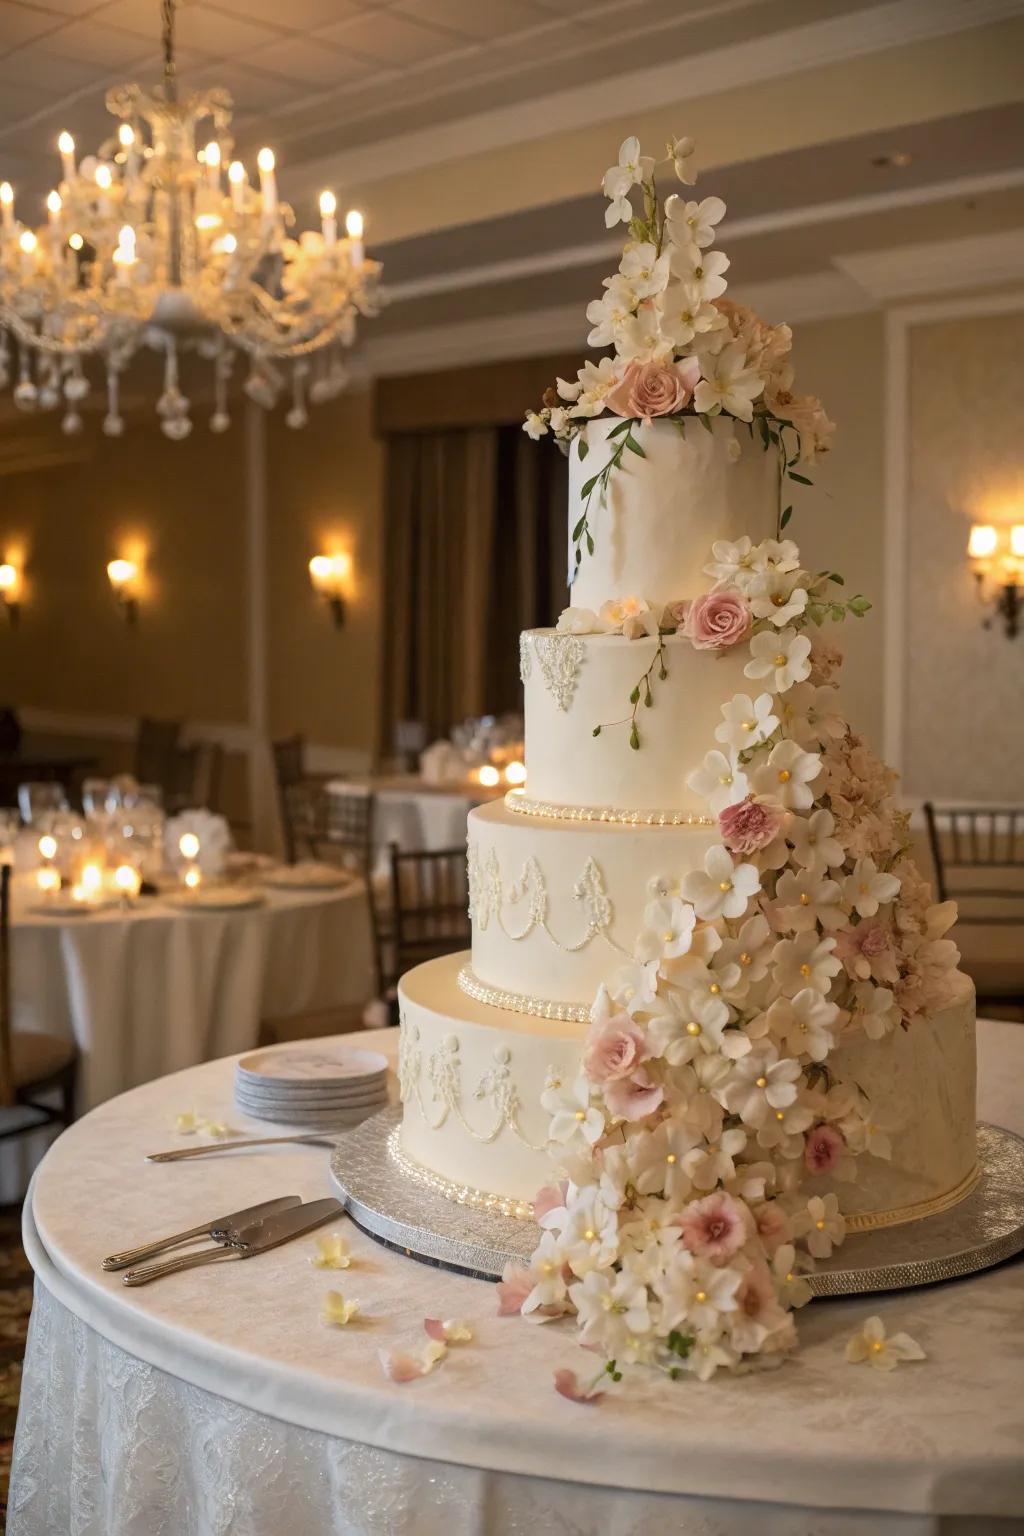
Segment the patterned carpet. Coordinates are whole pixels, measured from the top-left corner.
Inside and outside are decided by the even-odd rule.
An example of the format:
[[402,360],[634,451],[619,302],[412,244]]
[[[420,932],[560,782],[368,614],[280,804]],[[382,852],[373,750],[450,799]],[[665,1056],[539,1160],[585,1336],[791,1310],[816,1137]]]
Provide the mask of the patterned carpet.
[[21,1384],[21,1371],[32,1299],[32,1272],[21,1244],[21,1205],[0,1207],[0,1531],[5,1528],[10,1465]]

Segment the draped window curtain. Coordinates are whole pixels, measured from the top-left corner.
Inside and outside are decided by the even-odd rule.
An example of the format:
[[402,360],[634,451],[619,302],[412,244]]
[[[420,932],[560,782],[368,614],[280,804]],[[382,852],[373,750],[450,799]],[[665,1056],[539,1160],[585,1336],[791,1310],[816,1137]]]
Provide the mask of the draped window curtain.
[[526,628],[552,624],[566,601],[566,461],[550,442],[532,443],[516,425],[390,434],[388,438],[384,544],[384,660],[380,751],[385,758],[394,751],[394,728],[398,721],[423,721],[429,740],[438,739],[467,717],[521,710],[517,635]]

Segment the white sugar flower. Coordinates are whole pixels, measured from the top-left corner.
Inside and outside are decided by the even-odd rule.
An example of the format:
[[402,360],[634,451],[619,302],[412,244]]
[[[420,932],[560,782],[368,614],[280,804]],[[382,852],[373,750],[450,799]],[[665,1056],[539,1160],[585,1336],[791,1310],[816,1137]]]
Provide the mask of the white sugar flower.
[[846,926],[848,919],[841,905],[841,892],[838,883],[829,879],[821,879],[816,872],[805,869],[799,872],[787,870],[780,876],[776,886],[776,900],[775,917],[776,925],[790,932],[803,932],[812,930],[819,922],[827,931]]
[[734,919],[743,916],[750,900],[760,888],[760,874],[752,863],[735,864],[731,854],[720,844],[710,848],[705,856],[704,869],[690,872],[684,877],[681,886],[683,896],[693,904],[699,917],[708,921],[720,918]]
[[691,137],[685,136],[680,138],[670,140],[667,146],[669,156],[673,161],[673,167],[678,180],[685,185],[693,185],[696,180],[696,173],[690,163],[695,149],[695,142]]
[[527,411],[523,429],[531,439],[537,440],[548,433],[549,429],[547,422],[543,416],[533,411]]
[[747,694],[736,694],[728,703],[721,706],[723,722],[716,727],[715,739],[740,751],[764,741],[779,728],[779,720],[773,712],[773,699],[769,693],[763,693],[753,700]]
[[813,1257],[820,1259],[828,1258],[835,1247],[841,1246],[846,1232],[845,1222],[839,1211],[837,1195],[831,1193],[824,1196],[814,1196],[809,1199],[804,1212],[799,1213],[794,1222],[795,1235],[806,1236],[806,1246]]
[[749,581],[753,579],[755,554],[750,538],[745,535],[735,542],[723,540],[715,541],[712,547],[712,560],[702,568],[704,573],[713,577],[716,581],[735,586],[745,592]]
[[642,362],[667,360],[673,352],[673,341],[663,334],[660,327],[660,315],[653,303],[648,302],[641,305],[640,309],[617,328],[614,341],[619,358],[625,362]]
[[[746,367],[746,353],[741,343],[727,344],[716,356],[702,358],[703,376],[695,388],[694,406],[698,414],[723,410],[740,420],[751,421],[753,414],[753,402],[763,391],[763,381],[755,371]],[[708,262],[719,253],[711,252],[707,258]],[[718,278],[722,286],[718,291],[724,290],[724,279]]]
[[654,162],[651,157],[641,156],[638,139],[631,135],[620,146],[617,165],[605,172],[601,187],[611,205],[606,212],[606,225],[610,228],[620,221],[628,223],[633,214],[628,198],[628,194],[631,188],[650,178],[654,168]]
[[866,981],[856,983],[853,988],[852,1018],[854,1024],[860,1024],[868,1038],[875,1040],[883,1038],[894,1030],[899,1020],[899,1011],[892,991],[888,988]]
[[627,246],[620,263],[619,272],[629,283],[639,300],[651,298],[665,289],[669,274],[669,257],[667,252],[659,257],[655,244],[648,242]]
[[618,1225],[615,1212],[606,1205],[595,1185],[575,1192],[565,1209],[550,1212],[539,1221],[542,1228],[554,1227],[559,1233],[564,1260],[578,1278],[594,1268],[605,1268],[614,1262],[618,1247]]
[[816,686],[807,681],[795,685],[780,702],[780,713],[786,732],[802,745],[809,746],[825,741],[842,739],[846,731],[846,722],[835,706],[837,690],[830,686]]
[[579,1076],[570,1088],[550,1079],[541,1098],[541,1105],[552,1116],[548,1133],[551,1140],[565,1144],[581,1138],[592,1147],[605,1130],[604,1117],[599,1109],[591,1103],[590,1084],[584,1076]]
[[[701,1133],[698,1129],[672,1119],[661,1123],[652,1131],[643,1133],[643,1145],[639,1155],[634,1157],[632,1183],[642,1196],[664,1196],[667,1201],[688,1198],[692,1192],[692,1185],[684,1166],[684,1158],[701,1141]],[[696,1083],[692,1068],[679,1069]],[[668,1220],[674,1220],[674,1211]]]
[[[721,296],[726,291],[727,283],[724,273],[730,268],[730,259],[722,252],[714,249],[703,252],[677,248],[672,252],[671,267],[674,276],[691,285],[703,301],[711,301]],[[744,363],[746,356],[744,346],[737,344]]]
[[738,1114],[744,1123],[755,1129],[760,1128],[777,1110],[786,1109],[796,1101],[801,1069],[797,1061],[780,1057],[772,1044],[762,1044],[734,1065],[728,1079],[719,1093],[722,1103],[732,1114]]
[[608,633],[610,628],[593,610],[570,606],[562,611],[557,620],[556,629],[559,633],[582,634]]
[[798,1102],[786,1108],[773,1111],[757,1131],[757,1142],[759,1147],[775,1154],[776,1158],[795,1160],[804,1153],[803,1137],[813,1123],[813,1112]]
[[687,954],[691,946],[696,917],[693,906],[677,898],[648,903],[643,915],[643,929],[637,941],[636,954],[638,959],[647,960],[655,957],[669,959]]
[[701,294],[699,287],[691,281],[674,281],[665,290],[660,300],[662,313],[661,325],[663,334],[671,340],[677,349],[688,346],[696,337],[724,329],[727,322],[719,309]]
[[699,260],[700,251],[713,245],[716,235],[716,227],[726,215],[726,205],[722,199],[713,195],[698,201],[686,201],[677,195],[673,195],[666,201],[665,212],[673,243],[682,250],[692,246],[694,259]]
[[771,567],[755,576],[748,589],[748,595],[755,618],[767,619],[780,630],[801,615],[807,606],[808,596],[806,589],[798,584],[799,573],[781,571],[778,567]]
[[657,999],[658,1010],[650,1019],[647,1029],[650,1044],[656,1055],[664,1057],[670,1065],[677,1066],[690,1062],[698,1055],[721,1050],[729,1014],[727,1005],[712,994],[686,996],[673,988]]
[[[556,375],[556,391],[559,397],[568,402],[574,402],[578,400],[582,387],[583,370],[581,368],[576,381],[567,381]],[[595,366],[588,362],[583,368]],[[610,360],[602,358],[602,363]]]
[[898,877],[878,871],[873,859],[867,856],[857,860],[853,871],[844,881],[844,895],[847,901],[862,918],[869,918],[876,915],[881,905],[891,902],[899,891],[901,882]]
[[630,1013],[642,1012],[652,1004],[657,992],[658,959],[652,960],[628,962],[616,970],[609,979],[608,988],[613,998]]
[[748,783],[746,775],[738,766],[733,756],[728,757],[720,751],[712,750],[705,757],[702,765],[689,774],[686,781],[688,787],[707,801],[713,814],[718,815],[723,809],[744,799],[748,792]]
[[766,539],[756,546],[753,552],[753,564],[755,569],[762,571],[773,568],[783,571],[793,571],[799,568],[800,560],[798,547],[793,540],[784,540]]
[[718,1369],[731,1369],[738,1363],[740,1356],[737,1350],[730,1348],[720,1335],[707,1334],[698,1334],[690,1352],[680,1363],[680,1369],[687,1373],[695,1376],[700,1382],[706,1382],[712,1379]]
[[[618,382],[613,360],[606,356],[596,364],[588,359],[579,371],[577,384],[566,388],[575,388],[574,403],[569,412],[572,417],[591,418],[601,414],[605,407],[605,398]],[[562,384],[559,380],[559,393],[562,394]],[[614,309],[611,317],[614,324]],[[625,312],[621,318],[628,318]]]
[[842,969],[841,962],[835,955],[836,940],[831,937],[820,937],[815,933],[802,933],[792,939],[782,940],[773,948],[772,957],[775,968],[774,981],[781,993],[788,997],[793,997],[804,988],[811,988],[825,996],[830,989],[832,980]]
[[565,1261],[564,1253],[559,1240],[551,1231],[544,1231],[530,1261],[530,1276],[534,1283],[533,1288],[522,1304],[522,1314],[527,1315],[541,1308],[563,1309],[567,1294],[567,1285],[564,1273]]
[[738,997],[742,997],[750,986],[763,980],[768,971],[770,953],[767,946],[772,933],[768,923],[762,913],[757,913],[742,924],[736,938],[724,939],[715,959],[715,967],[736,965],[740,973],[740,983],[733,989]]
[[791,1243],[784,1243],[775,1252],[772,1262],[772,1267],[776,1282],[780,1292],[780,1299],[795,1308],[801,1307],[813,1298],[810,1286],[799,1268],[799,1262],[795,1248]]
[[625,1268],[617,1272],[591,1270],[581,1281],[570,1286],[569,1294],[578,1314],[584,1346],[598,1345],[602,1354],[614,1358],[624,1356],[627,1340],[648,1333],[651,1327],[647,1287]]
[[795,862],[811,872],[822,873],[825,869],[841,866],[845,860],[845,850],[833,835],[836,821],[829,810],[821,808],[811,812],[809,816],[793,816],[786,830],[786,837],[793,847],[793,858]]
[[834,1032],[839,1016],[839,1010],[836,1005],[827,1001],[820,991],[811,985],[807,985],[790,997],[777,998],[771,1005],[767,1014],[767,1022],[772,1038],[777,1041],[780,1049],[794,1056],[806,1055],[814,1062],[823,1061],[835,1045]]
[[710,1333],[719,1326],[722,1315],[736,1311],[738,1304],[736,1297],[742,1278],[740,1271],[728,1266],[717,1266],[707,1259],[696,1258],[684,1250],[678,1250],[666,1272],[661,1288],[663,1314],[661,1327],[666,1331],[677,1330],[681,1331],[702,1330]]
[[622,276],[615,276],[604,281],[605,292],[601,298],[593,301],[587,307],[586,316],[592,327],[588,337],[588,345],[599,347],[614,344],[622,328],[631,318],[637,301],[631,286]]
[[922,1361],[927,1358],[924,1349],[905,1332],[899,1332],[888,1338],[882,1318],[876,1315],[867,1319],[862,1328],[848,1340],[845,1353],[847,1362],[855,1364],[866,1362],[876,1369],[890,1371],[903,1361]]
[[747,1132],[737,1127],[724,1132],[716,1146],[697,1147],[685,1157],[684,1164],[696,1188],[702,1191],[713,1190],[718,1183],[725,1184],[735,1177],[736,1169],[734,1159],[745,1150],[747,1143]]
[[793,741],[786,739],[779,742],[772,750],[766,762],[761,763],[749,776],[751,785],[756,793],[775,800],[788,810],[808,809],[813,804],[814,794],[811,786],[821,773],[821,754],[806,752]]
[[790,627],[776,633],[770,630],[754,635],[750,643],[751,660],[744,667],[744,675],[753,680],[765,680],[765,685],[777,693],[784,693],[795,684],[804,681],[810,674],[811,641]]

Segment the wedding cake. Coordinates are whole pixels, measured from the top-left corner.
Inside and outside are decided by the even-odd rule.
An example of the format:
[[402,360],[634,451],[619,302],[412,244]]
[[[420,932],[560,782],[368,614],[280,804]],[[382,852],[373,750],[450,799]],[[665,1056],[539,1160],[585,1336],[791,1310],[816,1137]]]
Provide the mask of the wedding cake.
[[[614,351],[558,387],[525,425],[532,436],[553,435],[568,453],[571,603],[554,627],[521,636],[527,778],[524,788],[469,814],[468,848],[472,951],[419,965],[400,983],[402,1124],[391,1151],[405,1172],[452,1199],[541,1223],[534,1263],[511,1283],[525,1312],[575,1312],[585,1341],[611,1360],[639,1360],[705,1375],[792,1347],[790,1308],[805,1299],[802,1273],[855,1230],[907,1222],[949,1207],[972,1189],[976,1176],[974,998],[948,937],[953,907],[935,903],[907,854],[907,820],[893,804],[894,778],[840,714],[832,625],[868,610],[833,571],[808,571],[790,537],[785,492],[827,448],[832,427],[816,399],[793,394],[787,326],[770,327],[723,297],[728,259],[711,248],[724,203],[660,197],[653,163],[628,139],[605,181],[609,221],[629,224],[622,264],[590,309],[591,343]],[[692,183],[691,144],[669,145],[669,163],[684,186]]]

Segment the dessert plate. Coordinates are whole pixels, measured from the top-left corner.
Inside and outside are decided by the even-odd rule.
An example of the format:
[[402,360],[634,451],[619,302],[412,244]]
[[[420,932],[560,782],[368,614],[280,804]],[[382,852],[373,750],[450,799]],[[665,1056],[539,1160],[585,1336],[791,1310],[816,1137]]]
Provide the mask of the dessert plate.
[[259,907],[266,902],[261,892],[249,888],[225,886],[188,892],[179,892],[163,897],[166,903],[178,909],[203,912],[224,912]]
[[312,1042],[272,1047],[240,1057],[236,1067],[237,1079],[264,1083],[275,1082],[306,1086],[333,1087],[348,1086],[359,1080],[386,1080],[388,1061],[382,1054],[359,1047]]
[[260,884],[272,889],[305,891],[312,890],[338,890],[347,888],[356,882],[357,877],[351,873],[326,864],[307,862],[289,866],[282,866],[259,876]]

